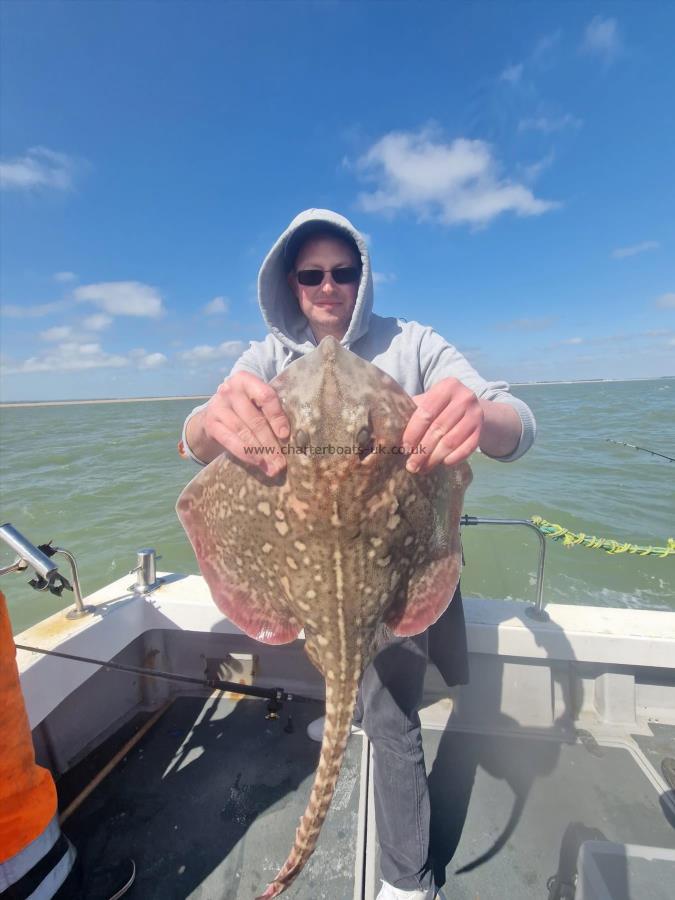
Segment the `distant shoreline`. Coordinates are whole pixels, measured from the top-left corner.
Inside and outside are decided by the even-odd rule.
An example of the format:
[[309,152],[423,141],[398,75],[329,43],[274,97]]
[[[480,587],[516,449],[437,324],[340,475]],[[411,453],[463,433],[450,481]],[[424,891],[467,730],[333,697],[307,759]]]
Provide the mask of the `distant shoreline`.
[[[69,400],[35,401],[0,402],[0,409],[15,408],[80,405],[170,401],[183,400],[207,400],[210,395],[189,395],[183,396],[120,398]],[[665,381],[675,379],[675,375],[627,379],[589,379],[546,381],[510,382],[511,387],[550,386],[555,385],[625,383],[643,381]]]
[[62,406],[77,405],[152,402],[179,400],[207,400],[209,395],[195,395],[193,396],[144,397],[134,398],[117,398],[95,399],[75,400],[29,401],[7,402],[0,403],[0,409],[28,407]]
[[639,378],[619,379],[621,378],[611,379],[612,378],[604,379],[600,378],[590,379],[561,380],[551,381],[544,380],[540,381],[518,382],[509,382],[511,387],[563,385],[584,384],[630,383],[644,381],[665,381],[675,379],[675,375],[671,376],[662,376]]

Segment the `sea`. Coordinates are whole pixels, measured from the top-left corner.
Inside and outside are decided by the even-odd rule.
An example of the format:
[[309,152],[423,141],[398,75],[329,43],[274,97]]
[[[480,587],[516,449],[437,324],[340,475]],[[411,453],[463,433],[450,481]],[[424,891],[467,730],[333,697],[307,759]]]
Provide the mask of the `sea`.
[[[7,405],[0,410],[0,521],[9,522],[35,544],[50,542],[75,554],[84,596],[125,575],[135,566],[137,548],[154,547],[160,559],[157,568],[164,572],[198,573],[193,551],[175,515],[175,502],[181,490],[197,472],[196,465],[179,457],[177,446],[183,419],[196,403],[195,399],[161,399],[155,400],[36,406]],[[532,407],[539,427],[535,446],[515,463],[501,463],[476,453],[471,459],[474,478],[466,496],[464,512],[471,516],[528,520],[535,515],[572,531],[644,546],[664,546],[675,533],[675,464],[646,450],[675,458],[675,379],[529,384],[511,389]],[[675,556],[615,554],[547,539],[543,602],[661,610],[675,610]],[[461,586],[466,596],[514,599],[529,603],[535,601],[539,540],[529,527],[485,524],[463,528],[464,567]],[[15,634],[73,602],[67,590],[60,598],[28,586],[28,572],[4,575],[0,587],[7,598]],[[3,544],[0,548],[0,566],[13,562],[14,554]]]

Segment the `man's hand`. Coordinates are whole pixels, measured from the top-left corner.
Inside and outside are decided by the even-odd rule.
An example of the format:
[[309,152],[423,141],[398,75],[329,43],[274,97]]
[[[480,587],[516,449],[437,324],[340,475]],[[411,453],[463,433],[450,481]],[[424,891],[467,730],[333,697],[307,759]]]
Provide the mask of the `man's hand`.
[[417,408],[411,417],[403,435],[402,443],[409,452],[418,448],[424,452],[412,453],[405,467],[411,472],[428,472],[441,463],[450,466],[456,464],[469,457],[478,448],[484,421],[484,408],[474,393],[457,379],[451,377],[443,380],[424,393],[413,398]]
[[227,379],[221,384],[204,409],[190,419],[187,430],[187,442],[195,455],[204,462],[209,462],[225,450],[238,459],[250,465],[259,466],[267,475],[274,476],[286,467],[285,457],[280,453],[280,442],[286,442],[290,433],[289,424],[276,391],[269,385],[251,373],[239,372]]

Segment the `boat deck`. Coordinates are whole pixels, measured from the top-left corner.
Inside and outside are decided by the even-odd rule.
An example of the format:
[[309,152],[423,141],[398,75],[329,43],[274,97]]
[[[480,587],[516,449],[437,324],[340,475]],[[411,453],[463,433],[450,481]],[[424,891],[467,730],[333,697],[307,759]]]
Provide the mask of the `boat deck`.
[[[86,870],[104,861],[133,856],[137,866],[136,884],[127,896],[153,900],[253,898],[263,891],[287,856],[312,783],[321,747],[306,737],[306,724],[322,712],[319,704],[293,704],[293,733],[286,731],[287,715],[277,720],[266,719],[267,701],[247,699],[237,702],[215,696],[208,699],[185,697],[176,699],[162,717],[65,824],[64,829],[83,855]],[[362,750],[361,737],[349,742],[335,798],[317,850],[289,896],[304,900],[351,898],[354,891]]]
[[[310,791],[320,747],[305,736],[306,723],[321,713],[320,703],[293,704],[293,730],[288,733],[288,706],[277,721],[266,719],[266,702],[249,699],[235,701],[214,695],[205,697],[179,697],[69,819],[64,828],[83,856],[86,867],[132,855],[137,863],[137,882],[126,896],[146,900],[250,900],[263,890],[285,859]],[[436,877],[447,900],[552,897],[547,886],[556,874],[564,882],[570,877],[581,841],[593,839],[675,848],[675,817],[650,775],[648,758],[656,768],[663,756],[672,753],[675,728],[655,725],[653,738],[640,736],[645,754],[635,753],[633,741],[562,740],[537,733],[511,735],[425,728],[424,739],[432,799],[432,840],[438,867]],[[357,733],[350,739],[338,787],[315,854],[286,896],[292,900],[373,900],[379,887],[378,855],[369,778],[369,749],[365,737]],[[63,778],[59,788],[63,805],[104,761],[103,757],[128,737],[129,726]]]

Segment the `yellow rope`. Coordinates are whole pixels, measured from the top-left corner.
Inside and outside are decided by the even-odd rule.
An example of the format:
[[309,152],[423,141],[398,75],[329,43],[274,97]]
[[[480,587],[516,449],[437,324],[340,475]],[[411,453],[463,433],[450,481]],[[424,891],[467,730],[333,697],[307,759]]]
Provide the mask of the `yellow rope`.
[[532,516],[531,521],[543,534],[556,540],[562,539],[563,545],[568,547],[581,545],[591,549],[600,549],[610,554],[616,555],[624,553],[642,556],[654,556],[662,558],[675,554],[675,539],[668,538],[665,546],[643,546],[627,543],[621,543],[613,539],[602,538],[582,533],[574,533],[558,524],[548,522],[538,516]]

